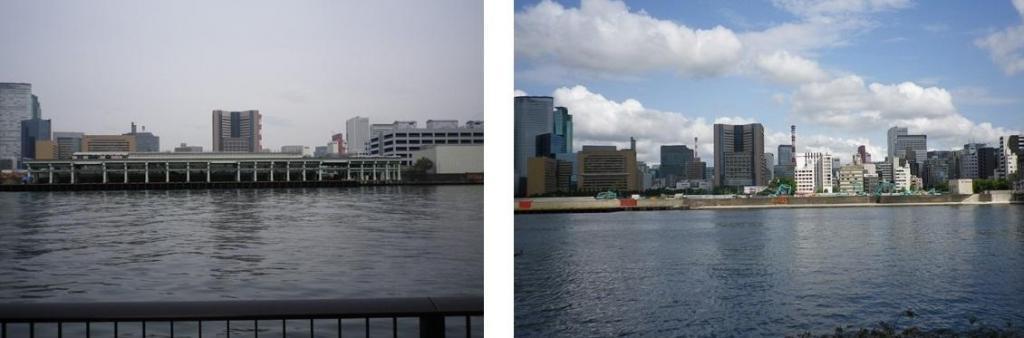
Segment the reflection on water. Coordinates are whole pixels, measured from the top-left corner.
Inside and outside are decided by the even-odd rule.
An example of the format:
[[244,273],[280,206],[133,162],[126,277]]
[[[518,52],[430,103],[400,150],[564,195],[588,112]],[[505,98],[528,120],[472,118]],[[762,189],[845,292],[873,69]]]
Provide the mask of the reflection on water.
[[87,301],[344,298],[481,295],[483,290],[482,186],[391,186],[387,187],[205,190],[0,193],[0,301]]
[[517,335],[607,336],[622,335],[670,336],[679,334],[744,336],[797,334],[805,331],[828,333],[838,326],[872,327],[880,321],[891,321],[898,312],[911,307],[919,316],[911,323],[918,326],[963,328],[971,324],[964,318],[972,315],[993,325],[1005,325],[1006,320],[1024,326],[1024,208],[1017,206],[922,207],[629,212],[602,214],[516,215],[515,247],[524,253],[515,258],[515,318]]

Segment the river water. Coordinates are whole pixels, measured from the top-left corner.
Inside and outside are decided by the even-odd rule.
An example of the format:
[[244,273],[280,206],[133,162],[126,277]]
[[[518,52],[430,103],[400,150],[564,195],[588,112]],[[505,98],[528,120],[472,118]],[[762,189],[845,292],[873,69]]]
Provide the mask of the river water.
[[874,328],[879,321],[893,322],[903,310],[912,309],[918,316],[899,320],[899,327],[968,329],[971,317],[978,319],[973,325],[1005,326],[1008,321],[1016,327],[1024,326],[1024,206],[956,206],[623,212],[616,213],[515,215],[515,289],[515,324],[517,336],[675,336],[680,335],[773,336],[831,332],[837,327]]
[[0,302],[53,302],[359,298],[449,296],[479,296],[483,294],[483,186],[398,186],[330,188],[63,192],[0,192]]

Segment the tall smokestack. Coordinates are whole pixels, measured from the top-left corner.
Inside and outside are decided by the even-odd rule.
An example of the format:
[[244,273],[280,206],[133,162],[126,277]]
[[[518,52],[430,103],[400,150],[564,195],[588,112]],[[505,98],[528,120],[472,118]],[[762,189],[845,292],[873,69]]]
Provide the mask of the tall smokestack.
[[797,153],[795,144],[796,142],[796,127],[795,125],[791,125],[791,145],[793,154],[792,158],[793,164],[795,164],[796,154]]
[[136,124],[133,122],[131,122],[131,134],[136,134]]
[[635,151],[636,149],[636,141],[634,137],[630,137],[630,149]]
[[698,157],[699,159],[698,152],[698,137],[694,137],[694,144],[693,157],[695,161]]

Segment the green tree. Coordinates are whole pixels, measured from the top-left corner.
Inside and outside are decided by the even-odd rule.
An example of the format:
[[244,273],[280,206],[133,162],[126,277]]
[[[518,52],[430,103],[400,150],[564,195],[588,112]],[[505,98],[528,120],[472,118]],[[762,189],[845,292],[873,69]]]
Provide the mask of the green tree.
[[434,166],[433,162],[429,159],[424,157],[425,158],[420,158],[416,161],[412,167],[412,171],[416,173],[423,174],[428,173]]

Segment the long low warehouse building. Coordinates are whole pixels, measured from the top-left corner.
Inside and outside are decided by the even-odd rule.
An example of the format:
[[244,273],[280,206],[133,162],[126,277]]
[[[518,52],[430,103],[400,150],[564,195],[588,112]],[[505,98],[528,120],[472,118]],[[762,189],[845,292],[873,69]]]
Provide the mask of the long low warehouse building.
[[227,182],[331,181],[388,182],[401,180],[401,159],[394,156],[359,156],[331,159],[306,158],[299,154],[271,153],[236,153],[228,152],[214,153],[137,153],[115,152],[75,152],[71,160],[46,160],[26,161],[30,183],[39,184],[116,183]]

